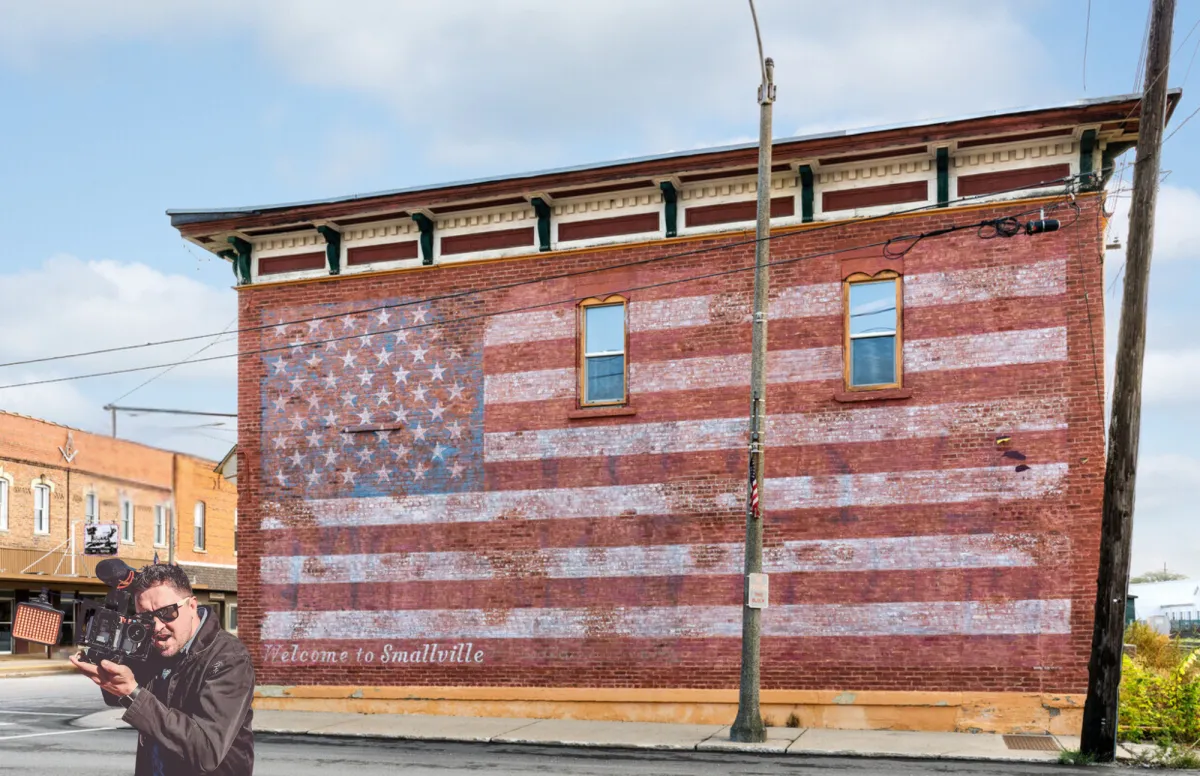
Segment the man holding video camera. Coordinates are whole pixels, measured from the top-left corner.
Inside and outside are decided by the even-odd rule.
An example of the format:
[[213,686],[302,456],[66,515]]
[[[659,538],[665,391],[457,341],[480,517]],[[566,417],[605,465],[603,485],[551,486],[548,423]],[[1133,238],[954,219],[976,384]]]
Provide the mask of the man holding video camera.
[[132,667],[103,660],[95,666],[76,656],[70,659],[77,669],[101,687],[107,704],[126,708],[122,719],[140,732],[135,776],[186,776],[190,774],[213,774],[217,776],[243,776],[253,773],[252,699],[254,686],[254,672],[248,652],[238,639],[223,631],[206,610],[199,608],[185,572],[177,565],[154,565],[145,566],[129,584],[137,613],[152,622],[150,658]]

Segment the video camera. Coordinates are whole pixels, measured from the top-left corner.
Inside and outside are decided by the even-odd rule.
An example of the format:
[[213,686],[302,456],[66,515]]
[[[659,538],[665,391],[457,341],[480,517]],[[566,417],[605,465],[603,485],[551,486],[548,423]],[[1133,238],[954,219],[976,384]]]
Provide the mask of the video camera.
[[110,588],[102,605],[86,600],[82,602],[83,612],[87,620],[85,633],[79,644],[87,649],[81,660],[98,665],[103,659],[118,664],[144,661],[151,655],[153,619],[131,613],[130,594],[127,589],[136,580],[137,572],[120,559],[111,558],[97,563],[96,576]]

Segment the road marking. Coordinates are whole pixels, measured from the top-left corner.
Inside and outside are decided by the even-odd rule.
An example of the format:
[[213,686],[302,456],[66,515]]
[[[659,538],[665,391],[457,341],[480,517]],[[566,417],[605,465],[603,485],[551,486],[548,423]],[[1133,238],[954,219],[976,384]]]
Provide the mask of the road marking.
[[81,733],[87,733],[120,729],[116,727],[105,727],[90,729],[61,731],[47,732],[6,736],[0,737],[0,743],[10,740],[49,736],[63,735]]
[[66,713],[52,713],[44,712],[22,711],[13,711],[0,709],[0,714],[12,714],[21,715],[44,716],[69,717],[71,718],[81,716],[80,714]]

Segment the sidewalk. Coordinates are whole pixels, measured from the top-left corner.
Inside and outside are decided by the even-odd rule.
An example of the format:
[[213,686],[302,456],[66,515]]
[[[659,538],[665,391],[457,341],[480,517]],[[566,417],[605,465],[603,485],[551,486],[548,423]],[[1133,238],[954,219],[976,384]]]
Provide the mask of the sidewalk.
[[[1023,736],[1013,745],[1041,745],[1046,749],[1012,748],[1000,734],[941,733],[783,728],[768,728],[768,740],[762,744],[743,744],[730,742],[728,726],[561,720],[255,710],[254,727],[256,733],[378,739],[692,751],[756,752],[783,755],[839,756],[1030,762],[1056,762],[1061,749],[1078,749],[1079,738],[1060,736]],[[77,719],[72,724],[83,727],[125,726],[120,720],[123,710],[112,709]],[[1122,759],[1131,759],[1133,752],[1121,750]]]
[[74,668],[68,661],[59,659],[31,658],[32,659],[18,658],[0,660],[0,679],[28,677],[72,672]]

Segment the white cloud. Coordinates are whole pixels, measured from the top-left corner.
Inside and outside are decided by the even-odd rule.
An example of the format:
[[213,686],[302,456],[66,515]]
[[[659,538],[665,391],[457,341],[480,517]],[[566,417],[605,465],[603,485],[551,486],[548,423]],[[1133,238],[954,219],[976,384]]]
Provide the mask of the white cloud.
[[[503,4],[473,0],[439,3],[343,0],[333,18],[328,0],[213,0],[200,4],[118,0],[103,4],[72,2],[13,4],[0,31],[0,55],[32,67],[54,62],[56,53],[81,42],[165,38],[210,46],[212,31],[233,29],[250,36],[259,53],[297,83],[366,95],[389,107],[401,125],[420,130],[425,153],[457,166],[551,166],[588,141],[631,138],[631,154],[690,146],[745,132],[756,126],[757,51],[745,2],[682,3],[660,0],[509,0]],[[1024,104],[1027,85],[1048,67],[1048,56],[1008,3],[991,3],[987,15],[954,0],[902,4],[880,0],[849,5],[797,0],[759,0],[766,53],[775,58],[779,93],[775,121],[777,136],[820,126],[886,122]]]
[[[1151,263],[1186,261],[1200,259],[1200,217],[1200,193],[1193,188],[1164,184],[1159,189],[1156,204],[1153,258]],[[1109,251],[1105,259],[1109,262],[1110,272],[1115,273],[1125,260],[1125,248],[1128,242],[1130,199],[1128,173],[1125,182],[1115,201],[1115,212],[1110,222],[1110,238],[1117,238],[1123,247],[1118,251]]]
[[1137,474],[1133,550],[1133,574],[1162,568],[1164,563],[1171,569],[1200,578],[1200,558],[1195,551],[1200,545],[1200,521],[1195,519],[1196,486],[1200,481],[1200,459],[1176,454],[1141,455]]
[[[104,260],[84,261],[68,255],[57,255],[36,268],[0,276],[0,286],[6,291],[6,302],[0,309],[0,364],[220,331],[231,325],[236,314],[236,295],[229,289],[215,289],[183,275],[169,275],[139,263]],[[107,430],[106,415],[100,408],[159,372],[155,370],[117,376],[0,390],[0,408],[91,430]],[[205,409],[233,406],[236,382],[236,359],[230,359],[180,366],[130,399],[134,402],[157,398],[159,406]],[[0,368],[0,386],[74,375],[175,362],[186,359],[212,339],[130,351]],[[143,427],[140,441],[178,447],[162,437],[162,426]],[[233,353],[237,338],[231,337],[205,351],[201,357]]]
[[1145,359],[1143,377],[1143,401],[1148,404],[1172,404],[1176,403],[1192,405],[1195,400],[1195,386],[1200,383],[1200,349],[1168,351],[1147,351]]

